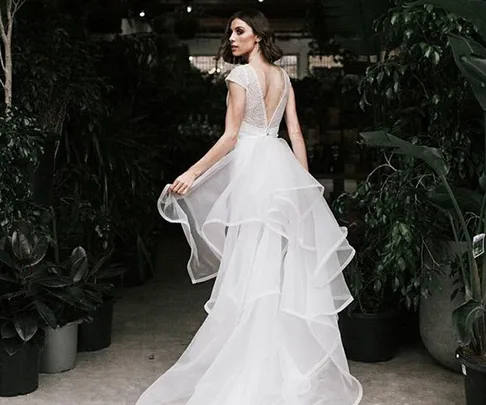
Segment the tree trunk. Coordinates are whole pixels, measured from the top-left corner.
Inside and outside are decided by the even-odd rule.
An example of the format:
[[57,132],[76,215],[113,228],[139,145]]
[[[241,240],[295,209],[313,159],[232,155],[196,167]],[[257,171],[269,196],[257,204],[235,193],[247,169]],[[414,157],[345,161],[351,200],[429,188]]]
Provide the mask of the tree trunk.
[[13,91],[13,72],[12,49],[12,41],[14,20],[17,12],[27,0],[6,0],[0,4],[0,34],[3,45],[3,52],[0,52],[0,60],[2,69],[4,74],[4,78],[1,82],[4,89],[4,97],[6,112],[12,107]]
[[[5,65],[4,71],[5,77],[4,89],[5,97],[5,105],[7,110],[11,108],[12,104],[12,89],[13,85],[12,80],[12,70],[13,66],[12,59],[12,35],[13,21],[11,17],[7,20],[7,30],[6,37],[4,41]],[[9,10],[7,15],[11,15]]]

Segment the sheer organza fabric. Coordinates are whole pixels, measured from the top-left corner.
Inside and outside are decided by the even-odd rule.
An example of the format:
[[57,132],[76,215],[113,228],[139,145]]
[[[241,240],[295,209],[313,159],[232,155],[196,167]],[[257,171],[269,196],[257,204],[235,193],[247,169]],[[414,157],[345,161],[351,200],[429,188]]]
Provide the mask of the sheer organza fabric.
[[[194,284],[216,277],[211,296],[205,306],[208,316],[190,344],[176,364],[151,385],[140,398],[136,405],[357,405],[363,396],[360,383],[350,374],[337,325],[338,313],[353,301],[341,272],[356,253],[346,240],[346,229],[339,227],[323,197],[323,187],[299,163],[285,141],[270,134],[274,131],[268,124],[264,129],[252,124],[242,130],[235,149],[200,177],[186,196],[177,196],[168,192],[168,185],[163,191],[158,202],[160,214],[168,221],[181,224],[191,248],[188,270]],[[278,123],[284,112],[278,112]]]

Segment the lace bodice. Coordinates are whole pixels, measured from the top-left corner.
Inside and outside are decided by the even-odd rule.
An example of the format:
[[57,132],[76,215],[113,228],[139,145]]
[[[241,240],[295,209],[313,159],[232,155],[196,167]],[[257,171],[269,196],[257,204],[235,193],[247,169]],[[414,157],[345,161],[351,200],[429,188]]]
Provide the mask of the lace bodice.
[[270,136],[277,137],[279,127],[285,111],[289,92],[290,83],[290,79],[287,73],[282,69],[285,85],[279,102],[272,116],[268,118],[262,89],[258,80],[257,74],[253,67],[248,64],[236,66],[224,80],[231,81],[238,84],[246,89],[246,100],[244,116],[240,129],[240,137],[245,135],[256,136]]

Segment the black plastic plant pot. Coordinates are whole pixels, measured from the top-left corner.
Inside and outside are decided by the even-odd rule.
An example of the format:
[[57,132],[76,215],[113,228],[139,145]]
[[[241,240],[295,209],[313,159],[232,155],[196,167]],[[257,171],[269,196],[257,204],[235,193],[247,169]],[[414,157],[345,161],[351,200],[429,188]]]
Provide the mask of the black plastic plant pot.
[[344,311],[340,314],[339,323],[344,349],[349,360],[363,362],[381,362],[390,360],[395,357],[398,350],[399,344],[398,329],[399,311],[391,310],[386,312],[375,314],[365,314],[357,312],[352,312]]
[[79,325],[78,334],[78,350],[79,352],[100,350],[110,346],[111,342],[112,328],[114,305],[114,300],[107,300],[95,311],[89,315],[93,318],[93,322],[85,322]]
[[38,389],[40,362],[40,349],[36,344],[29,342],[25,343],[18,352],[11,356],[8,354],[0,340],[0,397],[9,397],[28,394]]
[[464,375],[466,403],[468,405],[484,405],[486,402],[486,360],[482,360],[478,357],[467,353],[462,347],[456,350],[456,355],[462,366],[462,370]]

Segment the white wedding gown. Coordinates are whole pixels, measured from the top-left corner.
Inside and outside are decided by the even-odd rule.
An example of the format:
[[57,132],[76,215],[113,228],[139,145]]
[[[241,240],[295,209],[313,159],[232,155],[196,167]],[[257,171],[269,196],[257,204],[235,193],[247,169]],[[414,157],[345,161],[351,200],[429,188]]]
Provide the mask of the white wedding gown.
[[246,89],[245,113],[236,148],[197,179],[190,192],[183,197],[168,193],[168,185],[163,191],[158,202],[160,214],[168,221],[181,224],[192,250],[187,269],[194,284],[217,277],[210,299],[204,307],[209,315],[178,362],[150,386],[138,400],[137,405],[357,405],[362,399],[362,387],[349,371],[337,324],[338,314],[353,300],[341,272],[354,256],[354,250],[346,241],[347,229],[339,227],[323,196],[323,187],[300,164],[284,140],[278,138],[278,129],[283,116],[291,84],[288,76],[282,69],[285,86],[280,102],[272,117],[268,120],[263,94],[255,70],[249,65],[242,65],[233,69],[226,79],[237,83]]

